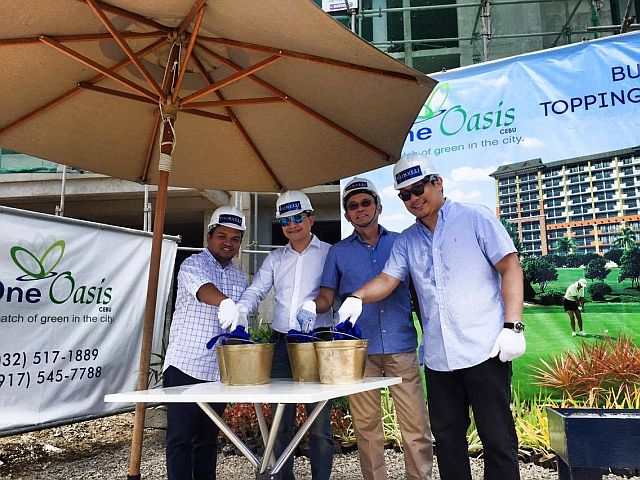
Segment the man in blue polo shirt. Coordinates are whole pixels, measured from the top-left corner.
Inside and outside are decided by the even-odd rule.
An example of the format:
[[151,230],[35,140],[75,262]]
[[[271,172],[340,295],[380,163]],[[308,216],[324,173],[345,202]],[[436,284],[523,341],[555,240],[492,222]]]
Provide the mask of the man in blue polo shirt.
[[346,298],[339,311],[340,321],[358,319],[364,303],[378,302],[390,295],[410,273],[419,299],[424,332],[423,339],[426,384],[431,423],[437,446],[437,458],[441,480],[471,480],[466,432],[470,423],[469,410],[471,406],[483,449],[485,479],[519,480],[518,442],[510,406],[511,361],[524,353],[526,346],[522,325],[523,291],[523,274],[515,248],[507,232],[490,210],[483,206],[453,202],[444,196],[442,178],[426,156],[410,153],[400,159],[394,167],[394,185],[407,210],[416,217],[416,222],[398,237],[382,273]]
[[[431,433],[416,352],[417,336],[412,317],[408,278],[406,279],[383,301],[366,305],[361,319],[358,324],[368,342],[368,354],[365,375],[377,377],[392,376],[402,377],[404,383],[390,387],[399,421],[404,450],[406,478],[412,480],[431,479],[433,451]],[[335,244],[329,250],[322,275],[320,293],[315,301],[316,312],[321,313],[330,310],[336,293],[342,300],[367,282],[381,273],[398,233],[387,231],[377,223],[382,207],[375,185],[367,179],[355,177],[346,186],[343,193],[344,216],[354,227],[355,231],[347,238]],[[387,478],[385,464],[380,389],[349,396],[350,408],[354,423],[362,473],[365,480],[383,480]],[[305,305],[312,310],[315,305]]]

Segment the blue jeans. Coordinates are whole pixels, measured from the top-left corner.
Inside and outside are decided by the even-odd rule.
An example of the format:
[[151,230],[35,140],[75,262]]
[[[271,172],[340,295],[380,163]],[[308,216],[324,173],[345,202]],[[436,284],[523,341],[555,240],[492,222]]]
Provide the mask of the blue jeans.
[[[217,449],[217,437],[220,429],[215,425],[198,405],[191,403],[168,403],[167,409],[166,457],[168,480],[216,480]],[[188,385],[205,382],[189,376],[177,368],[170,366],[163,373],[163,387]],[[226,404],[210,404],[221,417],[224,412]]]
[[[328,480],[330,476],[333,462],[334,446],[330,424],[330,401],[322,410],[309,429],[310,439],[310,457],[312,476],[313,480]],[[283,452],[294,436],[296,404],[286,404],[284,411],[282,421],[275,443],[274,449],[277,458]],[[271,374],[271,378],[292,378],[292,373],[285,342],[281,340],[276,343]],[[293,454],[282,468],[282,480],[296,480],[293,471]],[[308,414],[312,412],[316,404],[304,404]],[[272,404],[272,412],[275,412],[275,406]]]

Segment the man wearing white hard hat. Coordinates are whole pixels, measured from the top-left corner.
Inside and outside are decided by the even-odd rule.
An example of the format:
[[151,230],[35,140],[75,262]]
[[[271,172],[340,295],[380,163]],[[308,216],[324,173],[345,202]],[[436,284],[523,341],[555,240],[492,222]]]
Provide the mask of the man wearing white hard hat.
[[[433,448],[417,355],[417,334],[412,318],[409,279],[405,279],[385,300],[366,305],[358,325],[368,343],[368,353],[364,376],[378,377],[391,376],[402,377],[404,383],[390,387],[398,417],[404,448],[406,478],[410,480],[430,480],[432,472]],[[324,313],[330,309],[336,296],[343,300],[351,293],[382,272],[398,234],[379,225],[378,220],[382,207],[379,194],[374,184],[366,178],[355,177],[345,185],[342,197],[345,218],[354,226],[354,233],[330,248],[323,271],[320,293],[314,304],[306,304],[304,308]],[[387,478],[385,462],[380,389],[349,396],[349,404],[354,424],[362,475],[365,480],[383,480]]]
[[[220,325],[220,319],[225,313],[230,323],[247,322],[240,317],[234,302],[238,300],[248,284],[246,277],[233,263],[232,259],[238,254],[246,222],[243,213],[235,207],[223,206],[214,211],[208,228],[207,247],[203,252],[191,256],[184,261],[179,270],[176,302],[163,369],[163,385],[167,387],[193,384],[220,380],[220,373],[215,349],[207,349],[206,344],[211,338],[222,333],[228,325]],[[216,478],[217,438],[219,430],[197,405],[170,403],[167,407],[167,428],[166,443],[167,471],[169,480],[211,480]],[[211,404],[220,416],[224,411],[226,404]]]
[[[243,294],[238,304],[240,312],[253,312],[273,287],[276,304],[272,323],[273,333],[272,341],[276,343],[271,378],[293,378],[284,338],[290,329],[300,330],[297,319],[297,312],[304,303],[318,296],[323,265],[330,245],[321,241],[311,233],[315,218],[311,202],[305,193],[296,190],[283,193],[276,202],[276,217],[289,243],[269,253],[254,278],[251,285]],[[313,480],[329,480],[332,468],[334,445],[330,425],[330,403],[327,404],[310,427],[310,461]],[[280,430],[276,438],[275,453],[279,457],[294,436],[296,405],[288,404],[285,408]],[[317,316],[315,327],[329,329],[332,325],[332,311]],[[282,468],[282,480],[294,480],[292,456]],[[307,414],[312,411],[316,404],[306,404]]]
[[583,328],[582,312],[584,311],[585,294],[585,289],[587,284],[586,279],[582,278],[568,286],[563,301],[564,311],[568,314],[570,321],[572,331],[571,335],[575,337],[577,335],[575,326],[575,319],[577,318],[578,322],[579,334],[581,337],[587,335]]
[[471,406],[483,448],[484,474],[486,479],[519,480],[518,443],[510,407],[511,361],[524,353],[525,347],[522,319],[523,293],[523,274],[513,242],[497,218],[484,206],[457,203],[443,196],[443,179],[426,156],[411,153],[401,158],[394,167],[394,186],[408,211],[416,217],[416,223],[404,231],[397,239],[382,273],[346,299],[339,311],[340,320],[357,320],[363,304],[380,301],[386,297],[410,274],[418,296],[424,332],[423,337],[425,373],[431,426],[436,440],[439,472],[442,480],[471,480],[466,432],[470,422],[469,411]]

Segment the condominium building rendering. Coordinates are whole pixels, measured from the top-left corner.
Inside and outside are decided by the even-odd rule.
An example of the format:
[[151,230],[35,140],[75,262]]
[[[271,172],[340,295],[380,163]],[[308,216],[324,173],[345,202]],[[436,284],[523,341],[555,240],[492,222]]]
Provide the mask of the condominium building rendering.
[[526,254],[541,255],[556,253],[555,242],[562,237],[572,237],[578,249],[577,253],[604,253],[612,248],[617,232],[624,226],[636,231],[636,238],[640,238],[640,145],[633,148],[562,160],[544,164],[540,158],[501,166],[490,175],[496,180],[496,211],[498,218],[514,223],[517,227]]

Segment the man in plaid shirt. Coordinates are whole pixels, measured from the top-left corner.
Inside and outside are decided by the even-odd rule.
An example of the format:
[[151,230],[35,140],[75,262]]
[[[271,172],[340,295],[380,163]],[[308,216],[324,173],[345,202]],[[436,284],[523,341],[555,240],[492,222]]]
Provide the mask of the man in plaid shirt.
[[[207,237],[207,249],[186,259],[182,264],[178,276],[178,287],[176,303],[164,365],[163,382],[164,387],[187,385],[220,380],[219,367],[215,349],[208,350],[205,345],[211,338],[223,332],[224,328],[242,323],[247,326],[246,317],[240,315],[234,303],[248,286],[246,276],[232,263],[232,259],[238,254],[246,222],[241,210],[226,206],[217,209],[212,216]],[[216,480],[217,438],[219,429],[197,405],[170,403],[167,407],[166,461],[169,480]],[[226,404],[212,404],[213,409],[221,416],[224,411]],[[221,324],[219,316],[232,320],[231,324]]]

